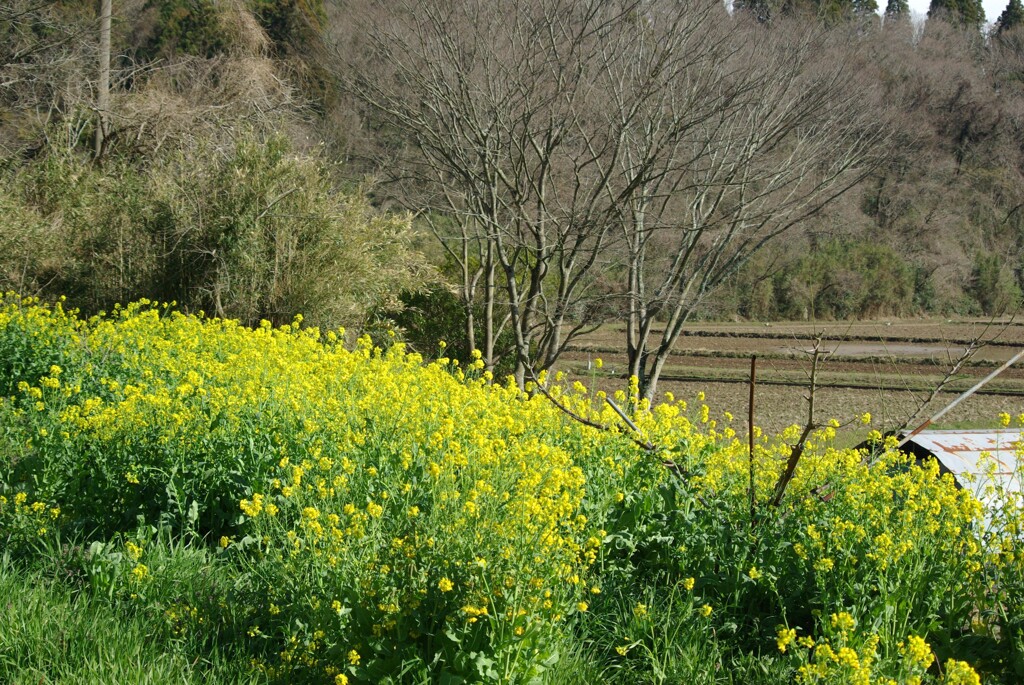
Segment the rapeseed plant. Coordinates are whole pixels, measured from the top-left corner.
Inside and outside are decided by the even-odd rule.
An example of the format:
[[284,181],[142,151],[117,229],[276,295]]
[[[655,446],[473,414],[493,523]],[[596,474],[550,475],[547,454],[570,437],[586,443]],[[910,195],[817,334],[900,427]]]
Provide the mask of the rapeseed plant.
[[[546,398],[491,379],[475,356],[465,366],[443,358],[427,365],[395,340],[386,351],[341,332],[265,323],[256,327],[179,313],[172,306],[142,301],[84,321],[61,307],[8,295],[0,298],[0,426],[5,470],[0,475],[0,541],[26,559],[55,535],[97,545],[91,567],[110,595],[152,610],[174,639],[214,634],[216,622],[231,619],[230,639],[245,645],[257,673],[280,682],[381,682],[400,673],[480,682],[570,682],[570,654],[585,648],[589,660],[644,683],[683,678],[755,655],[771,664],[769,672],[802,682],[970,682],[975,665],[1003,675],[1016,667],[1010,658],[982,663],[971,650],[980,640],[1005,653],[1024,654],[1024,555],[1018,550],[1024,515],[1019,496],[1002,492],[998,510],[984,525],[979,503],[931,463],[918,467],[891,442],[878,457],[834,447],[835,424],[815,432],[779,507],[768,505],[799,428],[774,437],[755,432],[755,521],[749,515],[747,443],[698,396],[691,403],[670,396],[655,406],[639,398],[635,379],[614,397],[629,410],[638,435],[584,381],[541,374],[537,380],[566,409],[612,429],[600,432],[574,422]],[[165,594],[180,584],[155,544],[137,535],[141,521],[208,554],[233,589],[200,610],[197,598]]]

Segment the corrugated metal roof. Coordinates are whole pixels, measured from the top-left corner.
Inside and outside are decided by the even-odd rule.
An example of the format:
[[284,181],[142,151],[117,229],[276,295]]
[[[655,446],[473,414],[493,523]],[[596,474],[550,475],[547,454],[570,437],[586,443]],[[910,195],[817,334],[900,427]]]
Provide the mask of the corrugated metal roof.
[[979,429],[973,430],[928,430],[920,432],[907,442],[903,449],[921,456],[923,451],[934,456],[939,462],[943,470],[951,473],[959,486],[972,492],[987,509],[995,503],[984,492],[989,485],[1000,486],[1004,492],[1022,493],[1017,451],[1022,447],[1022,429],[1008,429],[996,430]]

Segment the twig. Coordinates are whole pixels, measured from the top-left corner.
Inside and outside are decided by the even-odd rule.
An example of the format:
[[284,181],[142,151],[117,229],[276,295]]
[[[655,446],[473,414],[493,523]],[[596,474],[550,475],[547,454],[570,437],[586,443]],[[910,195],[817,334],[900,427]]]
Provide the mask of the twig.
[[776,507],[780,506],[786,489],[794,474],[797,465],[805,449],[808,438],[813,430],[819,427],[814,420],[814,404],[818,366],[821,356],[822,335],[816,338],[812,353],[812,366],[810,374],[810,380],[809,393],[807,397],[808,405],[808,420],[799,439],[792,449],[785,470],[780,476],[774,488],[774,494],[770,502],[771,506]]
[[988,321],[982,331],[968,342],[964,350],[955,362],[950,361],[951,366],[940,382],[934,386],[927,397],[920,403],[915,411],[905,419],[895,432],[899,433],[905,430],[917,419],[961,369],[986,345],[996,340],[1002,335],[1013,320],[1012,316],[1010,321],[1005,323],[997,333],[988,339],[984,339],[987,333],[995,323],[993,318]]
[[[631,429],[639,435],[641,433],[639,429],[623,410],[612,400],[606,396],[606,401]],[[648,441],[645,444],[645,449],[655,451],[655,446]]]
[[541,383],[534,373],[530,370],[531,379],[534,383],[538,391],[563,412],[576,421],[599,430],[606,431],[610,430],[609,426],[592,421],[576,413],[569,409],[552,396]]
[[[588,419],[573,411],[557,400],[542,384],[532,368],[527,367],[527,370],[537,390],[561,411],[574,420],[578,422],[601,431],[612,432],[612,427]],[[630,429],[638,435],[642,434],[640,430],[622,409],[610,398],[606,397],[605,400],[624,421]],[[626,437],[647,452],[656,453],[662,449],[648,441],[627,434]],[[662,458],[662,465],[683,477],[687,477],[691,475],[688,471],[681,467],[673,460]]]
[[1002,366],[991,373],[971,388],[962,394],[938,413],[924,422],[900,440],[896,447],[901,447],[912,438],[955,407],[961,402],[969,397],[979,389],[1019,360],[1024,356],[1024,350],[1021,350]]

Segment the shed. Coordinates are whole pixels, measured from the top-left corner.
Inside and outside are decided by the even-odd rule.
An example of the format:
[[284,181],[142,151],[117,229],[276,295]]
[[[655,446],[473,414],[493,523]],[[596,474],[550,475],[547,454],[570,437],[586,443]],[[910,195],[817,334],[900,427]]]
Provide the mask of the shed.
[[989,485],[1000,486],[1004,492],[1021,493],[1020,451],[1024,448],[1022,429],[1005,428],[997,430],[982,429],[964,430],[924,430],[913,436],[903,445],[902,450],[915,456],[919,462],[932,458],[937,459],[941,473],[950,473],[958,486],[972,492],[985,509],[985,519],[990,520],[992,506],[998,506],[991,495],[986,495],[985,491]]

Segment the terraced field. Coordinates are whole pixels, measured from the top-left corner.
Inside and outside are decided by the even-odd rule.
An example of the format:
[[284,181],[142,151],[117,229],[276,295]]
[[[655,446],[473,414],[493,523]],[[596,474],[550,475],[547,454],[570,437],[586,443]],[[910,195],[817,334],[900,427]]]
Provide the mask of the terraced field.
[[[833,417],[842,420],[871,411],[875,428],[890,429],[904,425],[975,340],[977,349],[922,414],[929,417],[1024,348],[1024,324],[1015,321],[945,320],[834,322],[818,325],[803,323],[695,323],[681,336],[658,389],[685,398],[703,391],[713,410],[746,417],[751,354],[758,357],[755,422],[771,432],[806,420],[806,397],[814,339],[822,334],[824,359],[819,368],[816,416],[822,420]],[[991,426],[1000,412],[1024,412],[1024,363],[1017,363],[944,417],[941,424],[946,427]],[[582,376],[598,373],[587,365],[597,357],[603,358],[605,377],[595,379],[599,385],[613,386],[626,367],[623,324],[610,324],[582,337],[565,358],[567,367]],[[844,441],[857,440],[867,429],[850,427],[843,436]],[[736,429],[746,424],[737,417]]]

